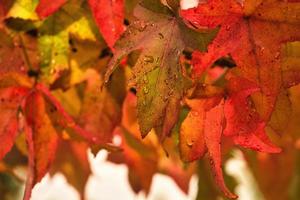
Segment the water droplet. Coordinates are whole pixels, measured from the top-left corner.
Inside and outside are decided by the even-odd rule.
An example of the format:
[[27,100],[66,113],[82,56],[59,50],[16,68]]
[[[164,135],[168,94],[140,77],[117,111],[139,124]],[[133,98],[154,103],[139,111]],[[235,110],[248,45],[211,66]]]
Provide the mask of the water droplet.
[[159,37],[160,39],[164,39],[164,35],[161,33],[159,33]]
[[165,102],[169,99],[169,96],[164,96],[163,99],[164,103]]
[[187,139],[186,143],[188,147],[192,147],[194,143],[195,142],[191,139],[192,140]]
[[96,137],[92,137],[92,142],[97,142],[97,138]]
[[280,52],[276,52],[275,55],[276,60],[277,59],[280,58]]
[[144,94],[148,94],[149,93],[149,89],[146,87],[144,87],[143,90]]
[[145,100],[142,102],[143,106],[146,106],[146,101]]
[[143,32],[146,28],[147,26],[148,25],[143,22],[141,22],[140,25],[140,27],[138,27],[138,31]]
[[[160,63],[159,62],[159,59],[161,58],[157,57],[155,60],[156,64]],[[158,66],[157,66],[155,67],[160,67]]]
[[154,60],[153,56],[151,56],[145,55],[144,60],[144,62],[151,63],[155,62],[154,61]]
[[147,76],[143,76],[143,81],[144,83],[148,83],[149,81],[148,82],[148,77]]
[[169,81],[167,79],[163,81],[166,83],[164,84],[169,85]]
[[198,115],[199,117],[199,113],[196,111],[192,111],[192,115],[197,117]]

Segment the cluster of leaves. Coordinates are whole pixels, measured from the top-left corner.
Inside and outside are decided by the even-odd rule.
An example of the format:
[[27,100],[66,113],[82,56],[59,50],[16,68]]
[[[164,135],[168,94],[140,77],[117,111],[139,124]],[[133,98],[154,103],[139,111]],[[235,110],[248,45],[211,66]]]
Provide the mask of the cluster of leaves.
[[[222,170],[222,161],[230,157],[230,150],[236,145],[259,152],[243,150],[244,154],[266,199],[286,199],[299,196],[299,170],[296,164],[299,160],[299,148],[300,79],[300,2],[296,0],[226,0],[202,0],[196,8],[181,10],[179,0],[127,0],[0,0],[0,174],[16,176],[15,169],[28,163],[26,187],[23,200],[30,200],[32,187],[47,173],[62,172],[70,183],[79,191],[83,200],[85,184],[91,172],[86,152],[89,147],[95,153],[104,148],[110,151],[108,159],[116,163],[126,163],[129,168],[128,178],[133,190],[149,192],[153,175],[158,172],[171,176],[183,191],[187,193],[190,177],[197,172],[200,177],[198,199],[215,199],[219,194],[207,173],[209,164],[219,190],[228,198],[238,198],[226,187],[224,176],[232,190],[234,184]],[[121,144],[113,144],[114,137],[121,139]],[[208,161],[193,162],[206,156]],[[0,197],[6,199],[6,193],[1,191]]]

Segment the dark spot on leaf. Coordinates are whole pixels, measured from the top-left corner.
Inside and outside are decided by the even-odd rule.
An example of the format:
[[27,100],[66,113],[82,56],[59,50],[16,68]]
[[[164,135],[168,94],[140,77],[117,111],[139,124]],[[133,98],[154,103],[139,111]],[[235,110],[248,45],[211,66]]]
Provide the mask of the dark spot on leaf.
[[99,56],[99,58],[103,58],[108,56],[112,56],[113,55],[110,49],[111,48],[105,48],[105,50],[104,48]]
[[128,19],[124,19],[124,23],[123,21],[124,25],[128,26],[130,23]]
[[38,77],[39,76],[39,72],[35,70],[28,70],[27,75],[30,77]]
[[137,92],[135,88],[130,88],[130,92],[134,94],[138,93]]
[[234,61],[231,57],[224,57],[222,58],[221,58],[216,61],[215,61],[214,65],[217,65],[221,67],[226,67],[231,68],[236,67],[236,63]]
[[192,58],[192,52],[190,51],[185,50],[184,49],[183,54],[187,60],[191,60]]

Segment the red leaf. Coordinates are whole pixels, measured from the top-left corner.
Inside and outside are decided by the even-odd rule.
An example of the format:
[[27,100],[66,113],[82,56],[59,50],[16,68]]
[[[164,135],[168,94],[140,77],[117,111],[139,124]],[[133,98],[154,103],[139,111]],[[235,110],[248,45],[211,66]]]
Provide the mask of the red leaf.
[[229,54],[233,57],[243,76],[256,83],[261,87],[261,93],[259,97],[260,113],[264,120],[269,120],[275,104],[277,96],[282,86],[280,64],[280,56],[281,44],[285,42],[299,40],[300,38],[299,32],[300,28],[299,18],[297,14],[299,8],[295,4],[282,1],[276,1],[260,2],[247,1],[240,3],[235,0],[221,1],[223,0],[210,0],[206,3],[202,3],[196,8],[184,11],[181,13],[184,18],[198,28],[215,28],[220,26],[219,32],[214,41],[210,44],[206,53],[194,53],[194,67],[195,77],[199,76],[218,59]]
[[51,119],[49,117],[46,112],[46,103],[42,94],[37,91],[33,91],[27,98],[24,106],[26,122],[25,128],[25,132],[29,151],[29,173],[27,179],[26,191],[24,197],[25,199],[29,198],[31,194],[31,190],[35,184],[41,180],[48,171],[54,159],[57,147],[58,137],[55,129],[52,125]]
[[183,161],[188,161],[188,162],[196,160],[201,158],[206,152],[206,147],[204,139],[204,132],[203,134],[205,112],[204,110],[205,100],[196,100],[194,101],[189,101],[187,102],[188,104],[191,108],[192,109],[184,121],[181,126],[181,129],[179,137],[179,148],[181,157]]
[[36,91],[33,91],[30,96],[26,99],[25,110],[26,123],[30,128],[32,132],[33,136],[32,137],[34,145],[35,156],[35,181],[39,182],[48,170],[50,165],[53,161],[56,150],[58,137],[55,129],[52,125],[51,119],[49,117],[46,112],[46,103],[42,94]]
[[124,22],[124,1],[122,0],[89,0],[89,4],[98,27],[104,38],[110,48],[114,48],[113,47],[116,41],[124,31],[123,20]]
[[20,106],[24,96],[27,92],[27,90],[22,88],[16,87],[13,87],[5,89],[0,89],[0,114],[1,118],[0,123],[0,160],[9,152],[12,147],[14,143],[14,141],[19,131],[18,128],[18,114],[17,116],[19,106]]
[[67,2],[67,0],[40,0],[38,5],[36,9],[36,11],[40,18],[42,18],[42,19],[47,17],[55,12]]
[[223,132],[224,124],[224,116],[223,112],[224,106],[224,100],[220,101],[220,97],[215,97],[210,99],[200,100],[193,100],[187,101],[188,104],[192,109],[190,113],[183,123],[181,128],[180,139],[180,150],[182,159],[186,161],[192,161],[201,158],[207,150],[208,155],[211,162],[211,166],[215,175],[215,180],[219,187],[226,196],[230,198],[237,198],[237,196],[229,191],[225,184],[222,171],[221,164],[221,137]]
[[205,142],[208,150],[208,155],[210,159],[211,163],[211,166],[215,174],[215,178],[216,182],[226,197],[231,198],[237,198],[237,196],[229,191],[225,184],[223,176],[222,169],[221,164],[222,166],[221,155],[221,138],[223,130],[224,121],[223,110],[224,105],[224,101],[221,101],[217,106],[208,111],[207,111],[206,115],[204,133]]
[[100,141],[89,132],[86,131],[76,124],[72,117],[68,114],[60,103],[51,93],[48,89],[48,88],[41,84],[36,84],[36,89],[40,91],[44,96],[49,105],[53,106],[54,110],[54,113],[52,113],[53,117],[52,116],[53,123],[55,123],[60,126],[64,128],[68,128],[72,130],[85,139],[89,142],[92,143],[97,143],[101,144],[103,142],[101,141]]
[[233,136],[234,143],[244,147],[253,149],[259,151],[273,153],[277,153],[281,151],[280,148],[276,147],[272,145],[267,136],[265,132],[265,124],[259,116],[259,115],[253,107],[251,107],[248,97],[255,92],[259,91],[259,88],[252,82],[246,79],[234,77],[230,79],[228,84],[229,96],[225,103],[224,110],[226,121],[226,127],[224,131],[224,135],[229,136]]

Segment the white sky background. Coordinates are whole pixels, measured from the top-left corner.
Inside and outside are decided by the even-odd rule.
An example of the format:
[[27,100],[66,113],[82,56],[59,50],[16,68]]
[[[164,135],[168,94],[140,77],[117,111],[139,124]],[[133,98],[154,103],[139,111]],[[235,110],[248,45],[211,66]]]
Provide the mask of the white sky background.
[[[197,176],[193,177],[190,184],[190,190],[188,195],[186,195],[182,192],[171,178],[160,174],[155,175],[153,181],[149,196],[146,198],[143,192],[137,195],[132,191],[128,182],[127,174],[128,170],[125,165],[117,165],[106,161],[107,152],[101,151],[95,159],[90,153],[90,160],[93,173],[88,182],[86,190],[86,199],[89,200],[164,200],[194,200],[197,193]],[[31,200],[79,200],[79,196],[75,189],[70,186],[63,175],[57,174],[52,178],[46,177],[34,188]],[[226,165],[226,170],[236,178],[240,184],[236,191],[240,196],[239,200],[264,200],[262,199],[258,199],[251,195],[252,191],[256,187],[251,180],[253,178],[245,163],[241,157],[241,152],[237,151],[235,158],[229,161]],[[181,5],[182,9],[186,9],[197,6],[199,0],[182,0]]]

